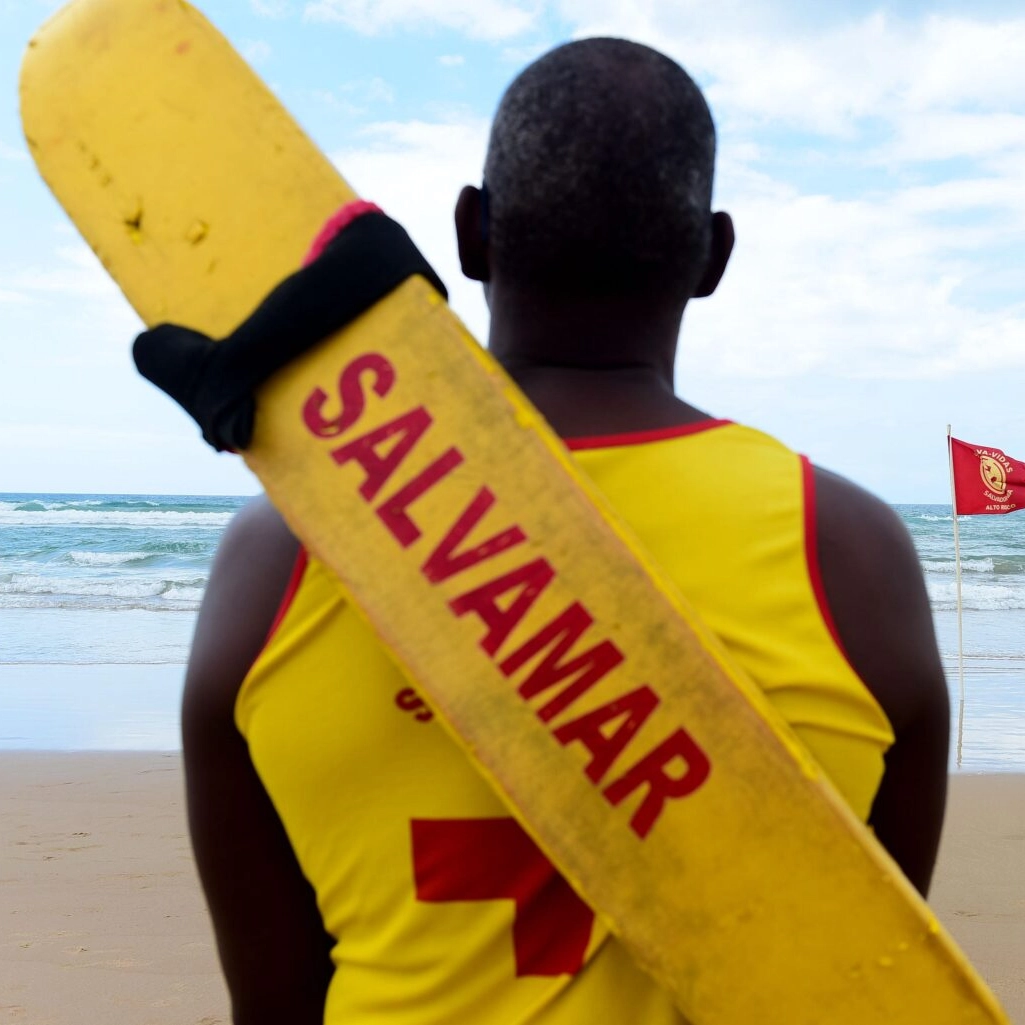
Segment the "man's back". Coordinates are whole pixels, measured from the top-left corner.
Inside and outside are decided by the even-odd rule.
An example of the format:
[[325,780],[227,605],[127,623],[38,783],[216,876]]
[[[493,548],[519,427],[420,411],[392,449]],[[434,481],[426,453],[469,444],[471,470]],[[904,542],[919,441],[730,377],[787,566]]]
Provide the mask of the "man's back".
[[[486,285],[492,312],[490,349],[561,437],[666,431],[672,436],[647,446],[582,450],[578,456],[756,681],[763,684],[917,886],[927,888],[942,819],[948,705],[927,600],[911,541],[891,510],[853,486],[741,428],[688,429],[708,417],[674,396],[673,369],[681,319],[689,299],[714,292],[734,244],[731,220],[710,210],[714,128],[699,90],[677,65],[653,51],[619,40],[590,40],[564,46],[536,62],[510,87],[496,117],[482,189],[465,188],[455,212],[463,272]],[[536,856],[425,709],[314,566],[251,674],[294,567],[297,545],[271,508],[260,502],[234,522],[218,555],[199,622],[186,688],[184,740],[193,840],[239,1025],[285,1020],[308,1025],[339,1009],[362,1021],[459,1021],[452,1009],[474,1022],[540,1021],[538,1007],[575,1009],[549,1021],[675,1021],[669,1001],[622,953]],[[513,871],[512,891],[486,873],[468,878],[466,867],[495,863]],[[572,935],[529,924],[550,915],[573,924]],[[638,470],[656,449],[673,456],[664,466]],[[487,847],[492,860],[459,857],[464,845]]]
[[[637,1020],[651,1023],[680,1021],[671,1001],[637,967],[547,864],[395,668],[322,565],[301,559],[274,632],[237,694],[236,717],[253,763],[284,827],[334,945],[335,970],[327,998],[327,1022],[517,1021],[558,1025],[588,1020]],[[722,639],[738,664],[766,691],[861,817],[867,817],[883,772],[882,756],[892,737],[886,718],[841,651],[819,581],[813,532],[814,485],[806,462],[762,434],[727,422],[711,421],[616,438],[571,442],[581,465]],[[572,711],[553,721],[553,730],[572,728]],[[531,632],[529,626],[507,644],[511,652]],[[739,466],[748,500],[737,499]]]

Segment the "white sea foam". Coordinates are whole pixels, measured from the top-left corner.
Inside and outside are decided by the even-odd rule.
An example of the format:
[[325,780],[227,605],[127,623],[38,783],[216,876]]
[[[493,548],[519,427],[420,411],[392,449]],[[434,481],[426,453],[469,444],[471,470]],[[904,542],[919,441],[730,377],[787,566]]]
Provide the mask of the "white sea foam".
[[82,551],[72,551],[67,553],[68,559],[76,565],[87,567],[110,567],[119,566],[147,559],[150,554],[143,552],[117,552],[113,553]]
[[153,597],[162,594],[167,588],[167,583],[158,579],[130,579],[61,578],[43,575],[13,574],[8,582],[0,584],[0,594],[47,595],[123,598]]
[[108,504],[105,499],[90,499],[82,498],[69,501],[48,501],[40,497],[27,497],[18,501],[0,501],[0,511],[7,510],[20,510],[28,512],[44,510],[58,510],[70,507],[97,506]]
[[0,583],[0,597],[102,598],[124,600],[160,597],[175,600],[199,600],[206,580],[193,574],[169,574],[162,577],[135,575],[96,577],[61,577],[42,574],[14,573]]
[[[961,559],[961,572],[986,573],[992,573],[995,569],[995,565],[991,557],[982,559]],[[956,570],[956,565],[954,561],[936,560],[922,560],[921,564],[925,572],[932,573],[954,574]]]
[[[1025,609],[1025,586],[1013,586],[991,583],[972,583],[962,584],[962,604],[964,609],[991,611]],[[956,582],[941,582],[926,578],[926,584],[930,600],[934,609],[941,610],[957,609]]]
[[162,511],[150,509],[137,511],[120,510],[102,511],[71,509],[56,509],[44,511],[33,511],[19,510],[10,503],[0,503],[0,526],[63,526],[76,525],[94,527],[146,528],[219,528],[224,526],[232,519],[233,512]]
[[[162,595],[138,598],[85,597],[16,595],[9,596],[3,595],[0,599],[0,608],[7,610],[58,610],[79,612],[84,611],[104,612],[129,610],[162,613],[196,613],[201,601],[169,600]],[[0,642],[0,654],[5,646]]]
[[[918,513],[907,518],[910,520],[915,520],[927,522],[941,522],[952,523],[952,517],[950,514],[940,515],[929,513]],[[958,519],[959,524],[963,525],[971,522],[974,517],[967,514],[959,514]]]

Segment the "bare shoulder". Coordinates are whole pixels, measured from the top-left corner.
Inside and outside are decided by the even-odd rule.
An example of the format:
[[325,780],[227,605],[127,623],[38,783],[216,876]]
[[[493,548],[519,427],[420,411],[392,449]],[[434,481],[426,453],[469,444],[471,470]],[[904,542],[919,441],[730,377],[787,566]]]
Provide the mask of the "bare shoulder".
[[931,611],[918,556],[908,531],[895,511],[879,499],[837,474],[815,468],[817,544],[824,588],[840,637],[855,669],[882,705],[896,731],[910,717],[920,713],[923,702],[947,706],[946,688],[936,644]]
[[232,999],[233,1022],[287,1022],[298,1025],[323,1021],[326,991],[333,970],[329,954],[333,940],[325,933],[312,888],[302,874],[284,828],[253,764],[247,742],[235,726],[234,709],[239,688],[264,644],[295,564],[299,545],[265,498],[246,504],[226,530],[214,562],[198,621],[187,673],[182,718],[186,796],[189,826],[196,863],[213,921],[220,958]]
[[229,711],[242,681],[262,647],[287,586],[300,547],[278,513],[264,495],[247,503],[227,526],[216,554],[197,623],[186,680],[184,713],[187,726],[190,715]]
[[923,576],[911,537],[894,510],[852,483],[827,471],[815,470],[817,545],[823,587],[841,641],[854,670],[879,702],[893,729],[896,741],[886,755],[885,772],[869,818],[877,836],[916,887],[925,895],[930,884],[944,816],[949,734],[949,700]]
[[918,565],[910,535],[895,510],[867,491],[838,474],[816,466],[815,481],[817,523],[820,552],[836,559],[845,559],[847,569],[853,573],[868,571],[885,557],[898,559],[902,568]]
[[[249,572],[258,577],[274,574],[282,560],[290,564],[298,552],[298,542],[266,495],[259,495],[249,501],[237,512],[228,525],[221,540],[213,567],[213,574]],[[260,555],[260,559],[253,559],[255,553]]]

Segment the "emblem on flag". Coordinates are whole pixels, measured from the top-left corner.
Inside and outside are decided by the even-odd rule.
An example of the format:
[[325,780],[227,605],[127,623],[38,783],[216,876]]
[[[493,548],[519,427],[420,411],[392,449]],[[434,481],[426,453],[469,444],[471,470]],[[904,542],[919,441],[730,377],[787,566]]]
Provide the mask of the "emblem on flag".
[[987,495],[995,500],[999,500],[1007,494],[1006,472],[998,461],[988,456],[981,456],[980,461],[980,472],[986,487],[998,495],[994,496],[987,490]]
[[949,437],[952,480],[957,515],[1004,514],[1024,508],[1020,489],[1025,488],[1025,462],[1013,459],[999,449],[974,445]]

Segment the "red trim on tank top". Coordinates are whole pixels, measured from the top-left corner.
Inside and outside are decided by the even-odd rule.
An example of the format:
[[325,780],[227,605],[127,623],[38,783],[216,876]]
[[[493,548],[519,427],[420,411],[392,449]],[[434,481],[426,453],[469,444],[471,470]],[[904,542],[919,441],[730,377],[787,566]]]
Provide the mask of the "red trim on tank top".
[[733,424],[733,420],[723,419],[708,419],[669,427],[607,435],[563,439],[566,446],[573,451],[601,448],[626,446],[643,444],[700,433],[712,429]]
[[853,667],[837,629],[828,601],[821,574],[817,542],[817,518],[814,467],[807,456],[801,455],[804,502],[804,530],[806,563],[811,584],[822,618],[835,645],[846,661]]
[[308,556],[305,547],[300,546],[289,578],[287,586],[264,642],[264,650],[277,631],[285,617],[297,593],[308,562]]

